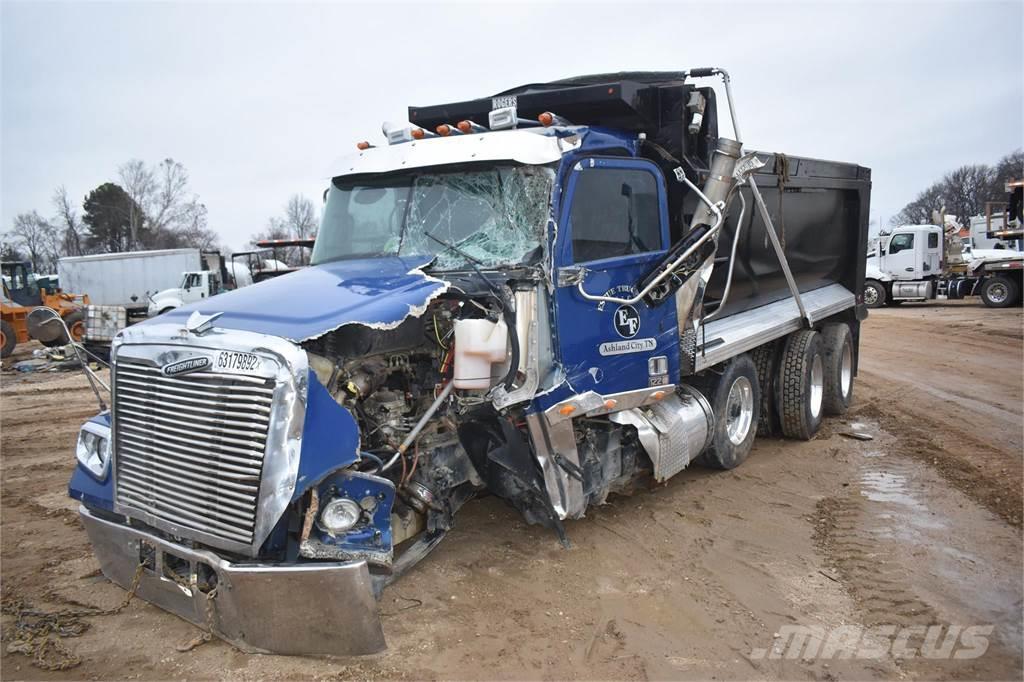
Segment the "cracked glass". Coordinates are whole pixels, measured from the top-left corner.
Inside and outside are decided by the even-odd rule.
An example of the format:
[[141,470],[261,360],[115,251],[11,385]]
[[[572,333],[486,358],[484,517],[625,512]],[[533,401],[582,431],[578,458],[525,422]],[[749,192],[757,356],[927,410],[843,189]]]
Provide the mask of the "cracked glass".
[[329,190],[321,227],[313,253],[313,264],[348,258],[383,256],[435,256],[434,267],[440,270],[506,266],[537,262],[541,256],[554,173],[552,167],[500,165],[449,172],[420,172],[357,180],[336,177]]

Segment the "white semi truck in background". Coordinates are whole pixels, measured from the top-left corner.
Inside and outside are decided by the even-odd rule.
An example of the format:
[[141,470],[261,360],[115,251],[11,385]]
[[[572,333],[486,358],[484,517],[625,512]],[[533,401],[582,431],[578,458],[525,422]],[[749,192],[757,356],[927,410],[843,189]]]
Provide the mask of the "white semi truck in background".
[[[955,231],[944,229],[945,219],[940,215],[935,215],[935,225],[903,225],[871,242],[868,248],[864,290],[864,304],[871,308],[939,298],[958,299],[978,295],[987,307],[1004,308],[1019,304],[1024,286],[1024,252],[1012,247],[1020,244],[1023,237],[1020,196],[1024,181],[1017,180],[1006,184],[1009,198],[1001,215],[989,211],[982,218],[986,230],[982,231],[972,218],[971,241],[965,244]],[[979,248],[973,239],[976,233],[985,237],[994,248]]]
[[867,255],[864,301],[869,309],[911,301],[925,301],[938,298],[957,299],[979,295],[986,306],[997,308],[1009,307],[1019,302],[1022,289],[1022,273],[1024,269],[1024,252],[1007,249],[983,249],[961,250],[958,242],[953,248],[944,237],[944,229],[936,225],[904,225],[879,238]]
[[87,255],[61,258],[58,262],[59,280],[63,289],[88,293],[94,305],[124,307],[128,316],[145,315],[148,311],[151,297],[159,292],[179,285],[190,275],[204,276],[207,285],[202,298],[219,292],[228,280],[223,258],[219,252],[202,250],[197,248],[185,248]]

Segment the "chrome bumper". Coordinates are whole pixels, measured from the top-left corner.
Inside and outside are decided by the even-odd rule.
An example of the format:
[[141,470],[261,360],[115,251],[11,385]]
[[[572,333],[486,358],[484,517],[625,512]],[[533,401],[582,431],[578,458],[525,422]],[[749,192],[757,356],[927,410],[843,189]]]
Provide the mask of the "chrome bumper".
[[[79,513],[106,578],[128,590],[142,557],[143,543],[153,550],[153,567],[144,569],[136,595],[205,629],[207,621],[207,596],[195,586],[200,564],[216,573],[218,586],[211,615],[215,634],[243,651],[257,653],[321,655],[355,655],[379,652],[386,646],[366,562],[291,564],[233,564],[208,551],[187,548],[133,528],[96,517],[81,505]],[[163,575],[167,555],[189,562],[190,588]]]

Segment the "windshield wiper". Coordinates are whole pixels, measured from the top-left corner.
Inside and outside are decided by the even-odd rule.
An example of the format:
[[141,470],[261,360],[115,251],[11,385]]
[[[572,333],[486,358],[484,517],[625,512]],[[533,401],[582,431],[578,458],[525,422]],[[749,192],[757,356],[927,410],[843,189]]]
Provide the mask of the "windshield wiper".
[[428,231],[424,231],[424,234],[431,239],[445,247],[456,252],[468,260],[473,262],[480,266],[484,266],[484,262],[468,254],[456,244],[453,244],[442,239],[434,235]]

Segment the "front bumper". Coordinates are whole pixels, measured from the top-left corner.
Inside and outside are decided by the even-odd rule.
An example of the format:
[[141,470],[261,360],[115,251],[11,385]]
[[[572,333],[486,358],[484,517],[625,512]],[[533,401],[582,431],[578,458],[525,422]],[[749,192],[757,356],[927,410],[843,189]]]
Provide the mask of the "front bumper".
[[[136,595],[205,629],[207,622],[207,596],[195,586],[201,564],[216,573],[218,586],[211,617],[215,634],[243,651],[257,653],[331,655],[355,655],[379,652],[386,647],[367,565],[364,561],[298,564],[234,564],[209,551],[191,549],[140,530],[99,518],[82,505],[79,513],[105,576],[127,590],[130,586],[144,549],[152,549],[152,569],[144,569]],[[188,562],[191,588],[164,576],[167,556]]]

